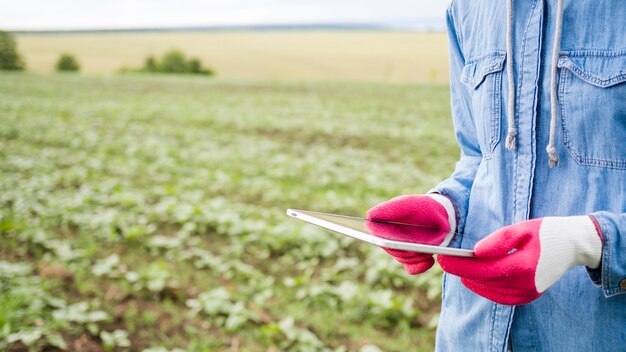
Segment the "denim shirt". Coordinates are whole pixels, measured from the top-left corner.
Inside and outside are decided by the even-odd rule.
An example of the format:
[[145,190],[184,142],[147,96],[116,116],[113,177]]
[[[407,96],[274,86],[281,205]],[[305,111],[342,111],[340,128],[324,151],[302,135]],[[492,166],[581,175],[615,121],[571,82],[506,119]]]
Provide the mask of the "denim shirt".
[[452,114],[461,155],[453,175],[432,190],[450,197],[457,211],[459,233],[453,241],[454,246],[472,249],[476,242],[500,227],[532,218],[591,214],[598,220],[604,239],[601,266],[595,270],[581,266],[570,270],[538,299],[530,304],[515,307],[496,304],[473,293],[463,286],[458,277],[446,274],[444,280],[442,309],[436,347],[438,351],[540,351],[626,351],[626,0],[567,0],[564,5],[563,28],[557,68],[558,110],[556,145],[559,161],[555,168],[549,168],[546,150],[550,129],[550,89],[557,0],[515,0],[513,4],[513,53],[515,92],[515,121],[517,129],[517,147],[514,152],[505,148],[507,100],[508,91],[506,61],[506,1],[482,0],[455,0],[447,11],[450,46]]

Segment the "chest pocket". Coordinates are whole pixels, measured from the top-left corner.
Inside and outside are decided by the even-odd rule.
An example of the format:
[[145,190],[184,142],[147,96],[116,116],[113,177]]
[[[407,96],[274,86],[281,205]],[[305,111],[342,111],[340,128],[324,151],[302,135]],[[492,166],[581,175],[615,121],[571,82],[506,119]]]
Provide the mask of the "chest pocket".
[[460,81],[468,87],[472,92],[472,111],[478,139],[483,156],[488,158],[491,157],[496,146],[500,140],[500,128],[502,112],[502,79],[505,57],[505,52],[493,52],[467,60],[462,70]]
[[562,54],[558,63],[560,70],[558,97],[563,133],[563,141],[570,155],[581,165],[626,169],[626,52],[592,50],[588,51],[575,51]]

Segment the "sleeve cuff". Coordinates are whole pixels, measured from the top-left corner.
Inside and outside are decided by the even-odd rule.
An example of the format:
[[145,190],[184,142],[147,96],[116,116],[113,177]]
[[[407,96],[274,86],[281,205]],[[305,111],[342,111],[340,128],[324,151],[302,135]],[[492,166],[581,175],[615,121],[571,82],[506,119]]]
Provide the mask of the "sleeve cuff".
[[460,246],[460,237],[463,232],[465,221],[465,215],[467,212],[467,208],[466,204],[469,197],[462,192],[456,192],[451,189],[439,186],[437,186],[426,193],[431,193],[439,194],[448,198],[452,204],[456,218],[456,227],[455,231],[456,233],[447,246],[457,248]]
[[597,269],[586,268],[592,282],[602,289],[606,298],[626,293],[626,270],[621,253],[626,244],[621,238],[618,225],[611,215],[605,212],[597,212],[589,215],[596,225],[598,233],[603,243],[602,256],[600,264]]
[[447,197],[438,193],[429,193],[426,195],[433,199],[444,207],[446,211],[450,228],[449,232],[444,239],[440,246],[449,246],[452,242],[457,232],[457,217],[455,208],[450,199]]

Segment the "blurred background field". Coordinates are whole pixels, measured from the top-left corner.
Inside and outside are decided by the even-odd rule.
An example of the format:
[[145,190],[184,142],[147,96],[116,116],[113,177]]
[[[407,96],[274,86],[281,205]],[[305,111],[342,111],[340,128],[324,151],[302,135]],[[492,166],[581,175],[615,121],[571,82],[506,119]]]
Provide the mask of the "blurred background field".
[[34,72],[48,73],[53,70],[55,60],[64,52],[72,52],[84,63],[82,71],[91,74],[111,74],[123,67],[138,67],[148,55],[159,55],[168,50],[177,49],[201,59],[217,71],[220,77],[239,79],[363,81],[438,83],[446,84],[448,79],[446,34],[438,32],[432,33],[400,31],[372,31],[292,30],[286,31],[217,31],[116,33],[24,34],[17,36],[21,50],[28,61],[28,68]]
[[[74,32],[16,33],[18,57],[5,54],[11,47],[10,35],[0,34],[0,100],[0,351],[135,351],[158,352],[203,351],[433,351],[441,294],[441,270],[437,268],[419,276],[408,276],[399,264],[380,249],[330,233],[285,216],[286,208],[301,208],[358,216],[375,204],[400,194],[424,192],[450,174],[458,155],[450,118],[445,33],[406,30],[301,29],[261,30]],[[28,0],[24,8],[0,12],[0,22],[27,29],[56,18],[59,28],[82,25],[80,13],[89,13],[84,23],[115,17],[126,1],[88,6],[72,0],[57,4]],[[219,21],[229,10],[235,20],[251,6],[246,0],[230,2],[172,4],[134,0],[131,7],[160,14],[187,6],[185,21],[203,6],[223,6]],[[368,9],[375,15],[391,5],[345,1],[343,10]],[[288,16],[306,12],[304,3],[292,7]],[[409,6],[425,8],[436,2],[411,1]],[[321,0],[307,9],[312,11],[325,3]],[[341,7],[335,2],[326,2],[334,11]],[[90,6],[102,6],[95,17]],[[87,7],[73,14],[70,7]],[[20,13],[30,14],[19,22]]]
[[[363,214],[368,207],[398,194],[424,192],[450,171],[457,151],[448,119],[447,87],[333,83],[276,83],[176,77],[128,76],[101,78],[67,75],[47,76],[0,74],[0,109],[4,118],[0,130],[0,273],[3,277],[0,298],[0,321],[7,335],[21,344],[47,346],[60,337],[71,350],[160,347],[190,350],[357,350],[368,345],[391,351],[432,349],[440,291],[439,271],[412,278],[381,250],[299,223],[283,214],[287,206],[355,215]],[[116,330],[122,334],[119,340],[105,338]]]

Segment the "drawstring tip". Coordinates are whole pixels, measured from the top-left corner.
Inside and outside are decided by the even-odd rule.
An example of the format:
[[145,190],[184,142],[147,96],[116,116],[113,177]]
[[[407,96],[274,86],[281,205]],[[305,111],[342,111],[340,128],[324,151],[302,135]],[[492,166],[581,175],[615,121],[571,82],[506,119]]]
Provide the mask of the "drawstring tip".
[[552,146],[548,146],[547,149],[549,160],[549,167],[552,168],[553,168],[557,166],[559,161],[558,156],[556,152],[556,148]]
[[516,149],[516,137],[517,133],[516,130],[509,130],[509,131],[506,138],[506,148],[511,151],[515,151]]
[[555,155],[550,155],[549,160],[549,167],[551,168],[555,168],[558,164],[558,157],[555,153]]
[[559,164],[559,157],[555,155],[554,154],[554,158],[551,154],[550,159],[548,162],[548,165],[550,165],[550,168],[553,169]]

